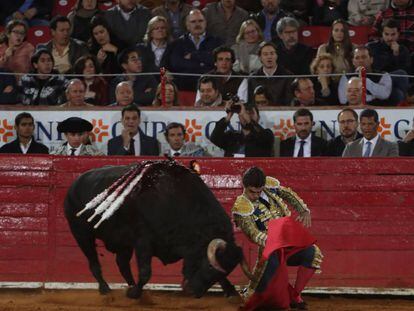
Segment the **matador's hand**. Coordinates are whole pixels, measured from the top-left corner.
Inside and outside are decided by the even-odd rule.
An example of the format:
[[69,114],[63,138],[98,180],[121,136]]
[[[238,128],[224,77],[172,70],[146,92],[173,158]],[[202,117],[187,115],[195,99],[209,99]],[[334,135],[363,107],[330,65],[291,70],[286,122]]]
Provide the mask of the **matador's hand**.
[[295,219],[300,222],[307,228],[311,227],[311,217],[309,212],[303,212]]

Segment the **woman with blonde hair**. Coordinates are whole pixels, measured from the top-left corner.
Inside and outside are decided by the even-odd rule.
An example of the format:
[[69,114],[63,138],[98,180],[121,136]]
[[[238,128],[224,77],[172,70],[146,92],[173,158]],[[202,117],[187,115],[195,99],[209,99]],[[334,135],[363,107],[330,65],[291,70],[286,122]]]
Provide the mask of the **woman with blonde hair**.
[[[176,85],[172,82],[170,81],[166,81],[165,86],[165,101],[166,107],[179,106],[178,99],[178,89]],[[162,85],[160,82],[157,87],[155,97],[152,103],[152,105],[158,107],[158,106],[162,106],[162,95],[161,93]]]
[[[31,68],[31,57],[35,49],[33,45],[26,40],[26,37],[28,28],[26,23],[21,20],[11,20],[7,25],[3,37],[0,42],[0,68],[16,73],[28,73]],[[18,80],[22,76],[17,76]]]
[[315,100],[324,105],[339,105],[338,92],[338,83],[328,74],[332,74],[335,70],[335,67],[333,63],[333,57],[328,53],[319,53],[312,62],[310,66],[310,70],[313,75],[318,75],[318,77],[313,79],[315,95]]
[[335,69],[334,73],[346,73],[351,71],[352,67],[352,57],[353,45],[350,38],[348,24],[344,20],[338,19],[340,20],[335,20],[332,24],[331,33],[328,42],[323,44],[318,48],[317,55],[324,53],[328,53],[332,55],[334,65]]
[[170,44],[172,40],[170,29],[168,22],[166,18],[162,16],[155,16],[148,22],[147,29],[146,33],[143,39],[144,43],[136,45],[138,50],[143,59],[142,61],[144,68],[144,72],[158,72],[161,67],[167,67],[167,61],[169,57],[171,46]]
[[239,34],[236,38],[236,43],[231,48],[235,51],[236,60],[233,66],[233,70],[243,72],[248,74],[257,70],[262,66],[258,55],[259,45],[264,39],[262,31],[258,25],[252,18],[243,22],[240,28]]

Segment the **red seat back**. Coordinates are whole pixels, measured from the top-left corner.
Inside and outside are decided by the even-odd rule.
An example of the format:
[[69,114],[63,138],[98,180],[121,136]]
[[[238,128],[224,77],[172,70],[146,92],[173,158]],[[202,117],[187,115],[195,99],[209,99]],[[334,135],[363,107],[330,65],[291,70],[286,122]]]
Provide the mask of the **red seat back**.
[[77,2],[77,0],[55,0],[55,4],[53,9],[52,12],[52,16],[61,15],[63,16],[67,16],[70,11],[74,8]]
[[39,44],[44,44],[48,42],[51,38],[50,28],[47,26],[33,26],[28,29],[27,40],[28,42],[32,43],[35,47]]

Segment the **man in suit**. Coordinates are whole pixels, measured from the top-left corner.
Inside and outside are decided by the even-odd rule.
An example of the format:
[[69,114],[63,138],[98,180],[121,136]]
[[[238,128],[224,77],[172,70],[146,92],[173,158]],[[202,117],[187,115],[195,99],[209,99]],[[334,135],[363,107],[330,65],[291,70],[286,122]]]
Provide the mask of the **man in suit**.
[[327,147],[327,156],[332,156],[341,157],[345,148],[346,144],[355,141],[363,136],[358,132],[358,115],[353,109],[349,108],[345,108],[338,114],[337,118],[339,126],[340,135],[329,141]]
[[313,115],[309,109],[301,108],[296,111],[293,117],[296,135],[289,138],[281,142],[280,147],[280,157],[309,157],[324,156],[326,153],[326,148],[327,144],[326,140],[316,136],[312,133],[312,128],[314,124]]
[[137,106],[133,105],[127,105],[122,110],[122,118],[121,120],[123,127],[122,133],[108,141],[108,155],[117,155],[158,156],[159,154],[159,142],[155,139],[149,136],[145,135],[139,127],[140,122],[141,112]]
[[354,141],[354,142],[347,144],[343,153],[342,157],[394,157],[398,156],[398,146],[395,142],[390,142],[384,139],[378,134],[379,118],[378,113],[373,109],[364,109],[360,115],[360,126],[363,137]]
[[398,140],[399,154],[401,156],[414,156],[414,129],[411,129],[406,135],[403,140],[399,141]]
[[[213,35],[206,32],[206,19],[200,10],[194,8],[187,16],[186,21],[187,33],[179,38],[173,43],[169,60],[170,66],[169,70],[173,72],[180,73],[202,74],[206,73],[214,68],[213,50],[222,44],[222,40]],[[175,76],[174,80],[180,90],[196,91],[197,80],[192,77]]]
[[174,122],[171,122],[166,128],[165,133],[164,131],[165,138],[168,144],[162,151],[160,155],[167,155],[172,157],[185,156],[191,157],[204,156],[210,156],[202,147],[191,142],[185,142],[185,138],[186,130],[183,124]]
[[30,113],[24,112],[17,115],[15,119],[15,127],[17,138],[13,141],[4,145],[0,149],[0,153],[9,153],[32,154],[48,154],[49,152],[48,148],[44,145],[35,141],[33,135],[35,127],[33,117]]
[[[56,155],[77,156],[92,156],[105,155],[88,141],[89,133],[93,130],[93,125],[88,121],[84,119],[77,117],[70,117],[59,123],[57,129],[59,133],[64,133],[66,140],[63,144],[56,149],[50,153]],[[88,144],[85,142],[89,142]]]

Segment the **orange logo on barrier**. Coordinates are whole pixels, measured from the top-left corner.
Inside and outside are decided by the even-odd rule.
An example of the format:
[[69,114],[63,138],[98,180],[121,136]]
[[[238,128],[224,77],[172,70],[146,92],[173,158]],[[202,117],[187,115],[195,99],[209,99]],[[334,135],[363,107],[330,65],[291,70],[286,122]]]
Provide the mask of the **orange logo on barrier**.
[[273,127],[274,131],[274,135],[282,140],[283,140],[295,135],[294,125],[293,124],[293,120],[291,119],[286,119],[288,120],[282,119],[281,118],[279,124],[275,123],[275,125]]
[[91,137],[93,142],[101,142],[103,141],[103,137],[109,136],[108,130],[109,128],[109,126],[104,124],[102,119],[96,120],[97,119],[92,119],[93,129],[91,133],[90,134]]
[[387,123],[386,122],[385,117],[381,117],[383,118],[380,118],[380,123],[377,131],[380,133],[382,138],[385,138],[385,136],[393,134],[391,132],[391,124]]
[[193,120],[186,119],[185,121],[185,125],[186,131],[185,140],[188,141],[195,142],[197,137],[201,137],[202,136],[202,132],[199,130],[203,129],[201,125],[197,125],[196,119],[191,119]]
[[3,119],[2,121],[1,119],[0,134],[1,136],[2,134],[1,140],[2,142],[7,143],[9,138],[13,137],[13,125],[9,125],[8,121],[7,119]]

